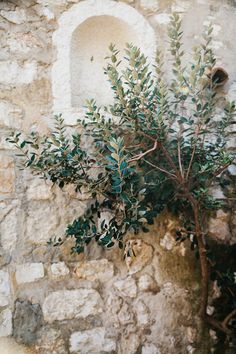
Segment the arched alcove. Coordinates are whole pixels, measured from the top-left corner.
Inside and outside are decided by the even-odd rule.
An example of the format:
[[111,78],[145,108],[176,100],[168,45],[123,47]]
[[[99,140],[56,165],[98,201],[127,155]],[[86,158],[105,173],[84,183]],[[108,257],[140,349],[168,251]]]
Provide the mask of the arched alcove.
[[155,54],[155,38],[154,31],[142,15],[138,13],[135,9],[128,5],[110,0],[87,0],[73,6],[60,17],[58,30],[54,32],[53,41],[56,48],[56,59],[52,69],[52,79],[53,109],[54,113],[62,113],[67,124],[71,125],[75,124],[77,119],[83,114],[83,106],[86,99],[95,98],[99,104],[108,104],[112,101],[112,96],[107,79],[103,72],[103,68],[105,64],[104,58],[108,52],[108,47],[110,43],[114,43],[117,48],[121,50],[120,56],[123,56],[122,50],[127,42],[135,44],[152,60]]

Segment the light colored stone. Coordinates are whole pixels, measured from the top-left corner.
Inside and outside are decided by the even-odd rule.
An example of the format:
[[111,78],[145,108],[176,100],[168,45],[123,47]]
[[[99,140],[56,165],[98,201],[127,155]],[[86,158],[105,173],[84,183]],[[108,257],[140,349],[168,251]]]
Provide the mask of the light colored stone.
[[60,262],[56,263],[53,263],[51,266],[51,273],[53,278],[58,278],[63,277],[69,274],[70,271],[69,270],[65,263],[66,262]]
[[152,246],[140,239],[133,239],[127,241],[125,247],[125,256],[126,254],[125,260],[127,267],[129,271],[129,274],[133,274],[136,273],[141,270],[148,264],[151,262],[153,255],[153,250]]
[[43,312],[45,321],[51,323],[56,320],[63,320],[76,318],[76,319],[89,317],[87,316],[92,315],[94,316],[103,313],[103,305],[102,300],[99,294],[96,290],[90,289],[80,289],[76,290],[61,290],[53,292],[46,297],[43,306]]
[[148,274],[145,274],[141,275],[138,281],[138,287],[140,291],[147,292],[151,292],[156,293],[161,290],[160,289],[157,284],[153,277]]
[[0,193],[6,194],[10,194],[14,192],[15,186],[15,179],[14,162],[13,158],[8,156],[0,156]]
[[0,235],[1,245],[5,251],[13,251],[16,245],[17,238],[18,232],[18,213],[17,209],[11,209],[13,210],[9,211],[0,224]]
[[24,263],[26,264],[18,265],[16,267],[16,271],[15,275],[17,283],[20,284],[28,283],[36,281],[44,277],[44,267],[42,263]]
[[136,354],[140,344],[141,339],[139,335],[135,333],[130,333],[129,335],[125,336],[122,337],[120,342],[121,348],[121,353],[126,353],[128,347],[128,353],[131,354]]
[[229,166],[228,169],[229,173],[233,176],[236,176],[236,165],[233,165],[233,164]]
[[133,306],[135,310],[137,319],[138,326],[141,327],[142,327],[148,324],[150,325],[150,312],[147,306],[142,300],[138,300]]
[[4,309],[1,313],[0,311],[0,337],[4,337],[9,336],[12,334],[12,314],[10,310],[10,309],[6,308],[8,309]]
[[186,12],[188,9],[190,5],[190,2],[185,0],[181,1],[182,0],[177,0],[171,7],[171,11],[174,12],[180,12],[178,13]]
[[0,306],[5,306],[9,304],[10,298],[10,283],[9,276],[8,272],[4,270],[0,270]]
[[71,335],[70,340],[70,353],[83,354],[96,354],[102,352],[107,352],[109,353],[116,350],[116,344],[114,340],[106,337],[106,329],[102,327],[98,327],[93,329],[80,332],[76,332]]
[[118,319],[120,324],[124,326],[128,326],[126,325],[130,324],[134,323],[134,315],[130,308],[130,306],[125,302],[124,302],[118,314]]
[[45,180],[38,178],[34,178],[30,183],[27,190],[27,195],[28,199],[33,200],[47,200],[51,198],[52,197],[51,188],[51,183],[45,181]]
[[159,0],[140,0],[140,4],[141,8],[145,11],[150,11],[154,12],[158,10],[159,6]]
[[0,346],[2,353],[3,354],[35,354],[35,351],[32,350],[22,345],[20,345],[11,337],[2,337],[4,338],[0,338]]
[[114,283],[114,287],[118,290],[121,295],[125,297],[135,298],[137,294],[137,286],[134,279],[131,277],[127,277],[127,278],[115,281]]
[[0,104],[0,126],[8,127],[17,129],[21,129],[22,120],[23,116],[23,110],[17,106],[10,103],[6,101],[1,101]]
[[231,235],[229,227],[229,214],[225,212],[222,210],[217,210],[216,216],[215,218],[211,218],[209,222],[209,235],[222,241],[229,241],[231,237]]
[[154,20],[159,24],[161,25],[165,25],[169,23],[170,21],[170,15],[165,13],[160,13],[162,14],[158,14],[154,16]]
[[158,348],[153,344],[146,343],[142,348],[142,354],[162,354]]
[[188,342],[192,344],[196,341],[197,337],[197,329],[192,327],[187,327],[186,331]]
[[95,280],[99,280],[102,282],[106,281],[112,278],[114,274],[114,268],[113,264],[106,259],[102,259],[100,260],[96,260],[81,262],[78,263],[76,269],[76,274],[78,278],[85,279],[93,281]]
[[4,84],[11,84],[15,85],[28,84],[32,82],[36,77],[37,73],[37,67],[36,62],[26,62],[22,65],[20,65],[16,62],[8,61],[4,61],[0,62],[0,71],[1,83]]
[[15,11],[6,11],[4,10],[0,11],[1,16],[7,20],[8,21],[14,24],[22,24],[26,21],[26,17],[25,10],[18,7],[17,7]]
[[161,247],[169,251],[173,249],[176,243],[175,239],[174,238],[171,234],[170,232],[167,232],[164,236],[160,241],[160,243]]

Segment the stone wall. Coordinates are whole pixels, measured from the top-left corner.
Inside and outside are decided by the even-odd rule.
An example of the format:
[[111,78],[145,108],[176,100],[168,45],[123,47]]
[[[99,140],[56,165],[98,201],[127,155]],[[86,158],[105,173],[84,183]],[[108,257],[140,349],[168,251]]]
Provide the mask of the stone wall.
[[[116,249],[107,251],[91,246],[84,255],[71,256],[69,242],[60,249],[48,247],[47,242],[52,235],[62,236],[67,223],[83,213],[89,200],[83,195],[75,194],[69,186],[63,192],[48,183],[34,177],[28,172],[19,170],[14,150],[5,140],[11,129],[20,129],[27,132],[34,128],[43,133],[48,130],[53,111],[52,68],[57,59],[57,49],[53,44],[53,35],[59,28],[60,17],[80,2],[76,0],[2,0],[0,4],[0,40],[1,44],[0,61],[0,195],[0,337],[13,336],[17,342],[25,345],[35,353],[50,354],[82,353],[155,354],[170,354],[199,353],[198,322],[196,311],[199,288],[198,268],[187,245],[177,245],[174,238],[174,229],[179,222],[168,215],[162,215],[147,235],[127,235],[127,246],[135,250],[136,257],[130,261],[124,262],[120,251]],[[236,35],[235,21],[236,11],[235,1],[219,0],[128,0],[123,2],[137,11],[155,32],[158,46],[166,51],[166,29],[172,10],[182,14],[185,34],[185,45],[188,49],[198,42],[203,23],[214,22],[213,43],[217,56],[217,65],[223,66],[229,74],[230,79],[223,94],[236,99],[236,74],[235,67],[236,45],[234,39]],[[210,231],[224,242],[236,242],[236,213],[220,210],[210,223]],[[232,197],[232,190],[216,188],[213,192],[223,198]],[[236,167],[231,166],[227,177],[235,180]],[[234,148],[234,132],[229,142],[229,148]],[[104,0],[88,0],[96,6]],[[4,354],[11,353],[10,349],[4,349]],[[109,0],[115,7],[118,1]],[[86,25],[81,32],[86,32]],[[6,340],[2,345],[8,345]]]

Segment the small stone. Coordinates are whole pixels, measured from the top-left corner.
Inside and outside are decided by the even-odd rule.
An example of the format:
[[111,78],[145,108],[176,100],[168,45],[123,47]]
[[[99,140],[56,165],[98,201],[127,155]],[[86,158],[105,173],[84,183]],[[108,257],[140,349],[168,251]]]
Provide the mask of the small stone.
[[36,281],[44,277],[44,268],[42,263],[24,263],[26,264],[18,265],[17,265],[15,274],[17,283],[20,284],[32,282]]
[[178,0],[177,2],[172,5],[171,10],[172,12],[183,13],[181,12],[186,12],[188,9],[190,5],[189,1],[182,1]]
[[1,312],[0,313],[0,337],[4,337],[9,336],[12,334],[12,314],[10,310],[11,309],[5,309]]
[[141,275],[138,281],[138,286],[140,291],[146,292],[150,292],[157,293],[161,290],[160,289],[155,280],[148,274],[145,274]]
[[69,274],[70,271],[69,270],[65,263],[66,262],[60,262],[56,263],[53,263],[51,266],[51,273],[53,278],[58,278],[63,277]]
[[110,338],[106,338],[106,329],[102,327],[98,327],[93,329],[80,332],[75,332],[71,335],[70,340],[70,353],[83,354],[90,354],[94,353],[106,352],[110,353],[116,350],[116,344],[114,340]]
[[0,104],[0,126],[8,127],[17,129],[21,129],[23,115],[23,111],[21,108],[6,101],[1,101]]
[[1,245],[4,250],[8,252],[10,252],[14,250],[16,244],[18,231],[18,218],[17,211],[18,210],[14,209],[7,214],[1,223],[0,226]]
[[128,347],[128,353],[131,354],[136,354],[138,351],[138,347],[139,349],[141,339],[139,335],[135,333],[131,333],[127,336],[122,337],[120,342],[121,346],[121,351],[122,353],[126,353]]
[[159,1],[157,0],[140,0],[140,5],[143,10],[148,11],[154,12],[158,10],[159,6]]
[[118,314],[118,319],[120,324],[124,326],[128,326],[126,325],[130,324],[134,323],[134,315],[132,311],[131,313],[130,306],[125,302],[124,302],[121,308],[121,309]]
[[100,260],[95,260],[83,262],[79,262],[77,265],[76,270],[76,274],[78,278],[85,279],[93,281],[95,280],[99,280],[102,282],[106,281],[112,278],[114,274],[114,268],[113,264],[106,259],[102,259]]
[[145,303],[141,300],[138,300],[134,305],[134,307],[136,314],[138,325],[140,327],[142,327],[148,324],[152,324],[150,322],[150,311]]
[[160,243],[161,247],[169,251],[171,251],[174,247],[176,243],[176,242],[174,238],[171,234],[172,233],[167,232],[164,236],[160,241]]
[[125,252],[126,256],[125,261],[130,274],[134,274],[138,272],[151,262],[153,255],[153,247],[140,239],[133,239],[127,241],[125,247]]
[[31,181],[28,187],[27,192],[27,196],[29,200],[47,200],[51,198],[52,196],[51,189],[51,185],[47,182],[45,180],[38,178],[36,178],[32,181]]
[[134,279],[130,277],[127,277],[127,278],[120,280],[119,280],[114,283],[114,287],[118,290],[121,295],[125,297],[127,296],[131,298],[135,298],[137,295],[137,286]]
[[8,272],[3,270],[0,270],[0,307],[3,306],[5,306],[9,304],[10,296],[10,281]]
[[144,344],[144,346],[142,348],[142,354],[161,354],[160,350],[153,344],[146,343],[148,344]]
[[76,318],[77,319],[85,318],[89,316],[92,316],[103,313],[103,303],[101,298],[99,294],[96,290],[90,289],[85,289],[81,289],[73,290],[61,290],[53,292],[46,297],[43,304],[43,312],[45,321],[51,323],[56,320],[64,320]]
[[197,329],[192,327],[187,327],[186,333],[187,335],[188,342],[192,344],[196,341],[197,337]]
[[33,304],[28,301],[21,301],[17,300],[15,306],[15,310],[13,320],[13,335],[19,343],[30,344],[34,344],[37,338],[37,331],[42,327],[43,321],[43,317],[41,308],[39,304]]
[[165,13],[160,13],[162,14],[158,14],[154,16],[154,20],[159,24],[161,25],[165,25],[169,23],[170,21],[170,15]]
[[14,24],[22,24],[26,21],[26,17],[25,10],[21,9],[17,7],[15,11],[6,11],[4,10],[0,11],[1,16],[4,18],[8,21]]
[[215,310],[216,309],[212,306],[208,305],[207,308],[207,310],[206,311],[209,316],[213,315],[213,314]]
[[14,165],[14,161],[12,157],[5,156],[1,156],[0,161],[0,193],[5,194],[10,194],[14,192],[15,186],[15,176]]
[[209,220],[209,235],[212,236],[212,237],[222,241],[230,241],[231,235],[229,227],[229,218],[230,218],[229,214],[220,209],[221,210],[217,210],[216,217]]
[[228,172],[229,170],[230,175],[235,176],[236,176],[236,165],[233,164],[228,167]]

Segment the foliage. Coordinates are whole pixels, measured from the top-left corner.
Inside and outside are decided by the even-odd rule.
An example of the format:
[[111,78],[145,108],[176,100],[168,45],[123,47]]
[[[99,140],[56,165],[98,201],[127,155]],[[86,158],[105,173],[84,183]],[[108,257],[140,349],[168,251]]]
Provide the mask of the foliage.
[[[138,232],[139,230],[148,231],[148,225],[153,223],[153,218],[166,207],[181,214],[186,235],[193,234],[199,258],[202,274],[202,300],[201,315],[207,317],[206,312],[208,288],[208,265],[205,242],[208,237],[204,228],[206,214],[220,207],[220,203],[211,195],[210,190],[216,179],[232,162],[234,157],[227,151],[228,130],[235,115],[235,102],[227,102],[218,95],[211,74],[216,62],[211,46],[212,26],[205,29],[202,43],[193,50],[191,59],[187,66],[182,45],[181,21],[175,13],[171,19],[168,33],[170,42],[169,53],[172,63],[172,79],[167,80],[163,71],[164,64],[161,53],[157,52],[155,66],[150,65],[144,54],[134,45],[128,44],[125,50],[125,69],[121,70],[118,50],[111,44],[105,72],[114,94],[114,103],[106,107],[98,107],[94,100],[87,101],[87,112],[83,122],[78,122],[78,126],[83,126],[83,134],[76,130],[72,137],[67,134],[62,116],[55,117],[55,129],[49,136],[41,138],[34,132],[26,139],[19,133],[13,134],[9,140],[19,149],[24,158],[23,168],[31,168],[34,173],[39,174],[62,187],[66,184],[74,184],[76,191],[86,190],[91,193],[93,201],[86,213],[67,227],[66,237],[73,237],[75,241],[74,252],[83,252],[86,245],[93,240],[104,247],[109,248],[116,245],[123,249],[123,236],[129,231]],[[103,216],[108,209],[110,213],[109,220]],[[90,149],[84,142],[91,141]],[[181,232],[177,237],[182,238]],[[60,239],[57,244],[64,242]]]

